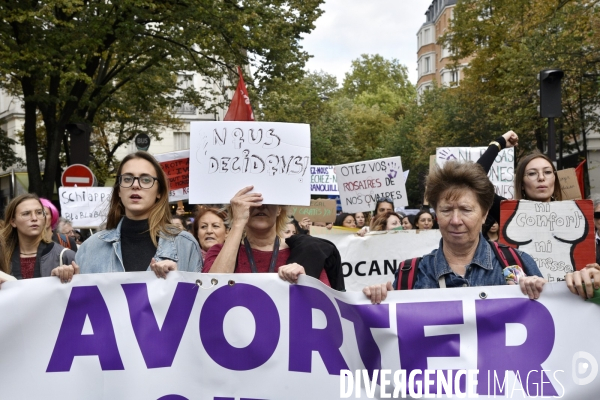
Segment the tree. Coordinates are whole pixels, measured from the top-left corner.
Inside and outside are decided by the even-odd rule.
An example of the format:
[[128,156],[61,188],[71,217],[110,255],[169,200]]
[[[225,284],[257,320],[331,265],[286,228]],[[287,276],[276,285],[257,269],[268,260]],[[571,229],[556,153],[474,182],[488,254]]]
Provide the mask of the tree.
[[[541,69],[558,68],[565,70],[563,85],[563,117],[559,121],[559,127],[572,142],[580,154],[584,153],[585,135],[598,129],[598,109],[600,102],[598,95],[598,79],[600,68],[600,56],[598,27],[600,23],[598,1],[581,1],[567,0],[556,2],[540,0],[488,1],[464,0],[456,5],[450,32],[442,40],[453,51],[455,60],[471,57],[465,78],[461,83],[461,90],[465,90],[473,95],[471,103],[486,104],[485,112],[492,124],[507,126],[520,133],[520,151],[528,151],[535,146],[541,149],[546,141],[546,120],[541,119],[537,110],[539,104],[537,75]],[[583,148],[579,143],[583,138]]]
[[409,100],[414,96],[415,92],[414,86],[409,82],[407,72],[406,66],[400,64],[396,59],[388,60],[379,54],[371,55],[363,54],[360,58],[352,61],[351,71],[345,75],[343,86],[343,92],[349,97],[353,99],[365,92],[376,93],[382,88],[386,88],[392,92],[398,95],[405,100]]
[[[122,92],[121,101],[128,101],[124,94],[127,87],[141,81],[144,76],[164,77],[175,71],[196,71],[210,80],[218,81],[236,65],[252,63],[256,67],[258,81],[266,84],[276,77],[298,75],[307,57],[298,43],[302,35],[314,29],[314,22],[322,12],[319,7],[323,0],[289,0],[282,6],[279,1],[262,0],[222,1],[193,0],[189,1],[130,0],[117,2],[44,0],[40,1],[0,1],[0,76],[6,77],[3,88],[23,98],[25,115],[24,140],[30,186],[29,190],[50,198],[59,170],[59,154],[63,146],[68,156],[68,142],[65,137],[65,126],[72,122],[85,122],[96,126],[100,115],[116,107],[107,103]],[[38,110],[42,118],[47,141],[43,179],[37,155],[36,124]],[[208,91],[195,96],[194,103],[201,108],[212,94]],[[158,95],[173,95],[178,88],[175,78]],[[172,105],[191,100],[184,95],[172,101]]]
[[321,71],[319,72],[307,72],[303,78],[292,80],[279,79],[261,94],[260,101],[261,119],[276,122],[309,123],[311,130],[311,155],[313,164],[338,164],[356,161],[359,153],[353,144],[353,128],[347,114],[354,104],[339,94],[336,77]]

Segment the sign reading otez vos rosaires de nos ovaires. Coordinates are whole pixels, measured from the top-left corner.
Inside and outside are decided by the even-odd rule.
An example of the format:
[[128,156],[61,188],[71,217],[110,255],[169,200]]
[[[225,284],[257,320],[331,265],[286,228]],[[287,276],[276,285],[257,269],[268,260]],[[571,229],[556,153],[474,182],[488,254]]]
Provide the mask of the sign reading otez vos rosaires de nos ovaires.
[[265,122],[191,122],[190,185],[190,202],[199,204],[228,203],[239,190],[250,185],[254,186],[253,192],[262,193],[265,204],[298,205],[310,205],[310,129],[308,124],[292,124]]

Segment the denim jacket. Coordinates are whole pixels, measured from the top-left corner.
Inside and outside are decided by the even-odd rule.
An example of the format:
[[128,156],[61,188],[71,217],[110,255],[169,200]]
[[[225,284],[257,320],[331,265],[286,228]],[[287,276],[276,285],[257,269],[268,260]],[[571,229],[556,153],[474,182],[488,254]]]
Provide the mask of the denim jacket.
[[[477,247],[473,258],[467,267],[464,277],[454,273],[446,260],[442,250],[443,244],[443,238],[440,242],[439,248],[424,256],[420,262],[414,289],[435,288],[439,288],[439,278],[445,276],[446,287],[457,287],[503,285],[506,283],[503,273],[503,266],[496,258],[491,246],[485,239],[481,233],[479,236],[479,243]],[[517,250],[523,261],[523,270],[527,276],[535,276],[543,277],[532,257],[524,252]]]
[[[125,272],[122,259],[120,235],[122,219],[115,229],[98,232],[81,244],[76,254],[75,261],[80,267],[81,273],[92,273]],[[158,261],[168,259],[176,262],[178,271],[197,272],[202,271],[202,259],[198,242],[189,233],[184,231],[175,236],[159,237],[157,250],[154,259]]]

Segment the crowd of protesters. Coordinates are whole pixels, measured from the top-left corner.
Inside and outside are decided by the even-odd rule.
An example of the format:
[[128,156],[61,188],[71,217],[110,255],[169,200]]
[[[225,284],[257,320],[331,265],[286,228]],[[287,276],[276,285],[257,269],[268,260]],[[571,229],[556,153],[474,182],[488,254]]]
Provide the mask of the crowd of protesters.
[[[253,186],[242,187],[227,205],[197,206],[191,218],[184,218],[181,207],[171,216],[168,181],[158,162],[147,152],[136,152],[125,157],[119,165],[110,203],[105,228],[86,239],[85,234],[74,229],[71,221],[61,218],[51,201],[29,194],[18,196],[8,204],[0,234],[0,284],[8,280],[55,276],[67,284],[76,273],[92,273],[153,271],[157,277],[165,278],[170,271],[217,273],[277,273],[285,282],[296,283],[300,274],[309,275],[338,290],[345,290],[340,254],[331,242],[310,235],[311,220],[305,217],[300,222],[288,215],[287,205],[264,205],[262,194],[253,192]],[[486,175],[499,151],[517,145],[519,137],[513,132],[508,132],[492,142],[477,164],[449,162],[428,176],[426,196],[431,203],[414,214],[396,213],[393,198],[379,198],[372,212],[342,213],[336,216],[333,226],[351,229],[350,233],[363,237],[371,232],[439,229],[442,237],[440,248],[425,256],[418,272],[415,288],[496,285],[506,283],[500,263],[494,259],[483,265],[481,259],[489,250],[490,242],[497,241],[501,198],[495,194]],[[562,200],[555,167],[545,155],[534,153],[523,158],[515,170],[515,198],[545,202]],[[567,274],[566,279],[571,291],[585,298],[593,296],[593,289],[600,288],[600,266],[592,264],[584,269]],[[538,298],[545,282],[532,258],[523,252],[519,252],[525,264],[518,285],[531,299]],[[389,283],[366,287],[364,292],[374,304],[381,302],[395,285]],[[595,201],[595,220],[600,227],[600,201]],[[600,237],[596,236],[600,248]]]

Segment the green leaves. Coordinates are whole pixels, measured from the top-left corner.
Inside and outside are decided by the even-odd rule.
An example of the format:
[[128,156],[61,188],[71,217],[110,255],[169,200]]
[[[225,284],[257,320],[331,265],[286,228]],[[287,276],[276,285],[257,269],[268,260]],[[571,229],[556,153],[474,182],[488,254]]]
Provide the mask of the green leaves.
[[[277,79],[298,77],[308,56],[299,45],[300,35],[314,30],[314,22],[322,12],[319,7],[323,0],[245,0],[237,1],[191,0],[187,1],[155,0],[88,1],[72,0],[45,0],[33,2],[0,0],[0,76],[8,77],[2,86],[12,93],[24,97],[26,118],[24,135],[31,186],[30,190],[48,197],[52,194],[66,124],[72,122],[87,122],[96,128],[96,134],[113,135],[98,143],[121,144],[123,130],[130,132],[137,130],[158,134],[158,127],[170,123],[172,109],[183,104],[192,104],[201,112],[211,112],[217,104],[214,97],[225,90],[222,81],[238,65],[252,64],[257,73],[257,83],[264,86]],[[172,75],[181,71],[193,71],[202,75],[207,84],[200,92],[180,88]],[[37,156],[40,145],[36,139],[36,114],[40,111],[47,135],[44,148],[46,163],[43,182]],[[107,150],[104,156],[109,165],[113,152]]]

